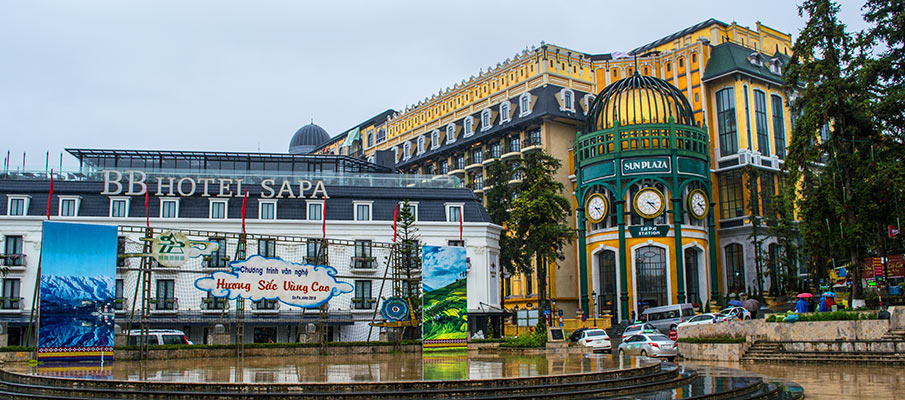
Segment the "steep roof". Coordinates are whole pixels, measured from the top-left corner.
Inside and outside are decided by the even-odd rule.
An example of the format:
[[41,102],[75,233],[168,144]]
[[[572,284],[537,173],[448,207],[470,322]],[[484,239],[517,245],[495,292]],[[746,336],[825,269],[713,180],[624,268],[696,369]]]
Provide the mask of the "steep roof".
[[728,27],[729,25],[713,18],[707,20],[655,41],[632,50],[627,54],[632,55],[636,55],[646,51],[690,34],[713,24],[718,24],[724,27]]
[[[791,57],[777,51],[771,56],[740,45],[732,42],[726,42],[713,47],[702,78],[704,82],[714,79],[732,72],[739,72],[770,81],[779,84],[783,84],[782,70],[777,74],[770,70],[770,64],[775,58],[785,66]],[[750,62],[753,57],[760,58],[761,62],[757,64]]]

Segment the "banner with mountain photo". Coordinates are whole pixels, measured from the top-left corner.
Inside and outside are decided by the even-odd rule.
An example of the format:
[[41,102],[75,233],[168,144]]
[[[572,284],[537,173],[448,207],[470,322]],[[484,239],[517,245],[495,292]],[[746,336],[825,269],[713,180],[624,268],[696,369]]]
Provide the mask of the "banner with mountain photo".
[[422,328],[423,348],[466,347],[468,331],[467,320],[467,287],[466,282],[467,268],[466,249],[462,247],[423,246],[422,252],[423,318]]
[[40,293],[40,314],[38,334],[38,361],[90,361],[113,360],[114,331],[115,273],[117,254],[117,226],[63,223],[45,221],[43,226],[42,249],[42,265]]

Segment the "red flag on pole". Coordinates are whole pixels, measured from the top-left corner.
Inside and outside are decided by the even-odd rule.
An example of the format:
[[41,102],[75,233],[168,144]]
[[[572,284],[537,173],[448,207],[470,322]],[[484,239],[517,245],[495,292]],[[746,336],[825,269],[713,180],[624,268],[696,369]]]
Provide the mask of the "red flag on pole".
[[322,222],[323,220],[322,226],[323,238],[326,238],[326,217],[325,213],[326,207],[326,203],[325,198],[322,204]]
[[50,218],[50,213],[53,191],[54,191],[53,180],[53,171],[51,168],[50,174],[50,178],[49,191],[47,203],[46,216],[49,221]]
[[246,189],[243,199],[242,206],[241,219],[242,217],[242,233],[246,233],[245,221],[246,217],[247,202],[248,194],[248,190]]
[[460,207],[459,210],[459,221],[460,241],[464,240],[463,239],[463,229],[464,211],[464,207]]
[[394,230],[393,241],[395,243],[397,239],[397,226],[398,214],[399,206],[397,202],[394,209],[393,232]]
[[145,193],[144,204],[146,211],[146,226],[150,228],[149,219],[149,203],[148,205],[149,199],[148,191],[146,188]]

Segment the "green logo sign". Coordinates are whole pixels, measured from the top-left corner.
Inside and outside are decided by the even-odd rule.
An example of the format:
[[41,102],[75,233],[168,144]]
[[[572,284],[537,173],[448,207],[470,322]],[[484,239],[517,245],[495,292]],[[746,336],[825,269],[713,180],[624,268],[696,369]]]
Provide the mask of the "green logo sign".
[[631,174],[655,172],[671,172],[670,163],[670,159],[667,157],[655,157],[657,158],[635,159],[626,159],[622,160],[622,168],[623,174]]
[[175,267],[183,265],[188,259],[201,256],[210,255],[219,250],[219,244],[216,242],[192,240],[188,239],[185,234],[178,232],[171,232],[167,231],[152,240],[151,256],[153,257],[162,265],[170,267]]
[[642,226],[629,226],[629,232],[633,238],[654,237],[666,237],[669,230],[669,225],[644,225]]

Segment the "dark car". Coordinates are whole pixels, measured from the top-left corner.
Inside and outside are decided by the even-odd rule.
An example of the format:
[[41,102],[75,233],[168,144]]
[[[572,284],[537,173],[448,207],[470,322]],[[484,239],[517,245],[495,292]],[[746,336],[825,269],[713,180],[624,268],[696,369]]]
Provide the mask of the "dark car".
[[583,332],[590,328],[580,328],[571,333],[569,337],[569,341],[573,343],[577,342],[581,337]]

